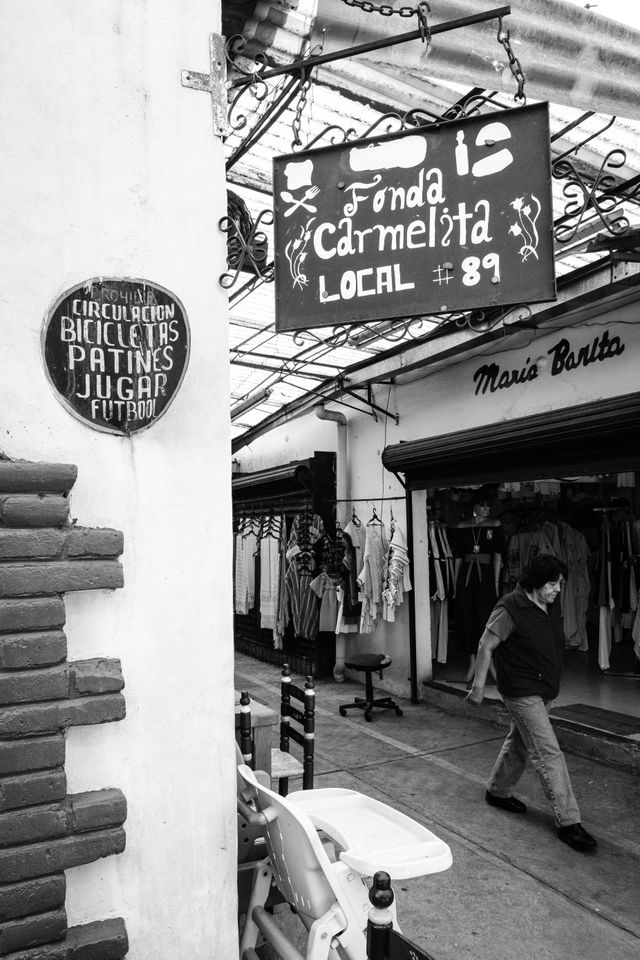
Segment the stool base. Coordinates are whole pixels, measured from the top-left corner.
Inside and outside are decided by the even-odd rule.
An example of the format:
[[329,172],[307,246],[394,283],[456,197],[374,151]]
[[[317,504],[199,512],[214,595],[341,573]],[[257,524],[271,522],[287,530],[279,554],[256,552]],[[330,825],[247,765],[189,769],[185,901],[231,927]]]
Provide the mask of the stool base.
[[395,710],[397,716],[402,716],[403,712],[397,704],[392,699],[388,697],[376,699],[367,699],[356,696],[353,702],[339,706],[339,712],[342,717],[346,716],[349,709],[359,708],[364,710],[365,721],[372,722],[372,711],[374,707],[390,709]]

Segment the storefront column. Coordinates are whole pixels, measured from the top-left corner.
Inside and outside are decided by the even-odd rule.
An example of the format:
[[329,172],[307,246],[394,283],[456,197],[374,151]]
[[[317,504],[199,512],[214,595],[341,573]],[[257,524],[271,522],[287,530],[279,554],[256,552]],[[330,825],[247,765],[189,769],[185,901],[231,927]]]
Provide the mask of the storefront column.
[[422,680],[432,679],[432,651],[428,546],[428,522],[426,490],[416,490],[411,492],[413,519],[412,529],[413,533],[413,588],[415,608],[415,641],[416,647],[415,656],[418,700],[422,698]]

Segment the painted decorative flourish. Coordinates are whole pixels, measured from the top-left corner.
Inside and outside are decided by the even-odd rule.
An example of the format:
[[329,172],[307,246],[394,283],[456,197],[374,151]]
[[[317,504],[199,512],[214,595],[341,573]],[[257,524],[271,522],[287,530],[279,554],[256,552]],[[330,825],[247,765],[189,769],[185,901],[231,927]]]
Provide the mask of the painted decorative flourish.
[[306,275],[303,271],[305,261],[307,257],[306,248],[311,237],[311,233],[310,226],[316,218],[312,217],[307,220],[306,224],[300,227],[298,235],[285,246],[285,254],[293,281],[293,288],[297,286],[301,289],[308,284],[308,279]]
[[525,197],[519,197],[510,202],[510,206],[517,212],[518,220],[509,227],[509,232],[515,237],[522,238],[522,245],[519,250],[523,263],[532,255],[539,260],[537,250],[539,242],[539,236],[536,224],[542,207],[536,196],[530,193],[530,201],[526,201]]

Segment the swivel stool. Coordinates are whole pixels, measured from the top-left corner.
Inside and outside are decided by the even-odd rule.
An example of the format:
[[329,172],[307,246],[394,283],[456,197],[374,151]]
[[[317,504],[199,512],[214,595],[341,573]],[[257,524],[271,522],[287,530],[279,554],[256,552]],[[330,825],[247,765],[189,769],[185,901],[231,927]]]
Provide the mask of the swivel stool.
[[374,707],[386,708],[395,710],[397,716],[402,716],[403,712],[397,704],[389,697],[374,699],[372,673],[377,672],[382,679],[382,671],[392,663],[391,659],[383,654],[358,654],[345,661],[345,667],[365,674],[365,697],[355,697],[353,702],[339,706],[339,712],[342,717],[346,716],[347,710],[355,708],[363,709],[365,720],[370,723],[372,719],[372,711]]

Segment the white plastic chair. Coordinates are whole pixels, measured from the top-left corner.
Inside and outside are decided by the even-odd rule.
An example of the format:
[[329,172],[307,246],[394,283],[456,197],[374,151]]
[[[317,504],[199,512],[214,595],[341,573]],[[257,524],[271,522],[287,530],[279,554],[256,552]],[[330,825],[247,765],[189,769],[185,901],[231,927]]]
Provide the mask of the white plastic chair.
[[[284,899],[294,908],[309,932],[305,960],[338,960],[337,945],[341,947],[347,960],[366,960],[366,927],[369,908],[368,889],[365,878],[385,869],[393,879],[404,879],[446,870],[452,861],[448,846],[420,824],[390,807],[354,791],[331,788],[296,792],[285,799],[259,783],[251,769],[242,764],[238,769],[265,821],[265,837],[268,856],[256,876],[241,940],[240,957],[250,956],[258,934],[257,918],[261,929],[265,933],[263,905],[268,894],[272,875]],[[336,846],[337,859],[332,862],[318,833],[319,828]],[[297,954],[292,945],[289,956]]]

